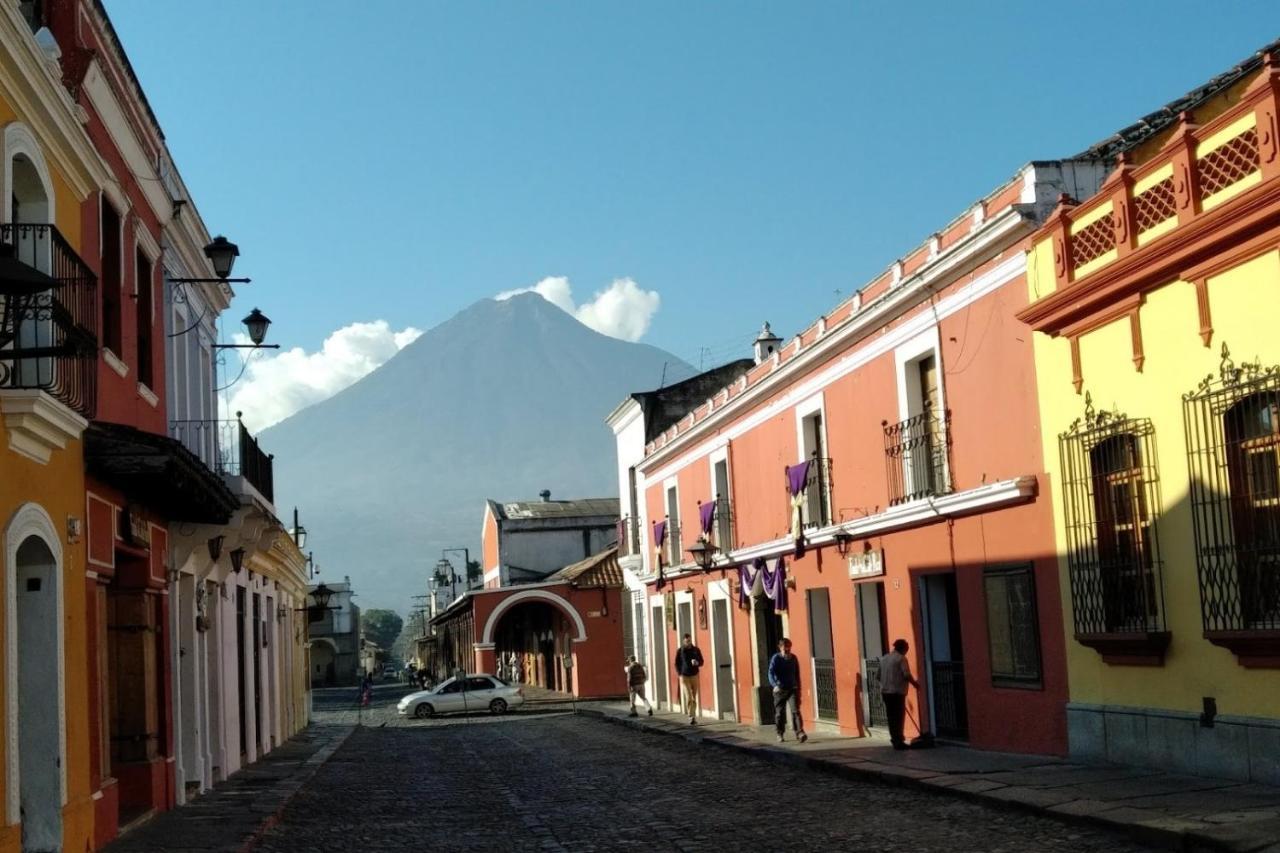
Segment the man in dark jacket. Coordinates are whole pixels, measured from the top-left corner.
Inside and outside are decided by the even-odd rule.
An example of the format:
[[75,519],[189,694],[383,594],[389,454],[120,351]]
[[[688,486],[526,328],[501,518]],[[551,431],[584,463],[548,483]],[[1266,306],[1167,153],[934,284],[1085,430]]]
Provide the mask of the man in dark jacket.
[[768,677],[773,690],[777,739],[780,743],[785,740],[786,718],[789,711],[797,739],[802,743],[807,741],[807,735],[804,731],[799,705],[800,699],[800,675],[798,658],[791,653],[792,643],[788,638],[783,638],[778,645],[779,651],[769,660]]
[[691,634],[685,633],[682,639],[682,644],[675,656],[675,668],[682,686],[684,712],[688,713],[690,725],[696,725],[699,712],[699,671],[704,662],[701,651],[693,644]]

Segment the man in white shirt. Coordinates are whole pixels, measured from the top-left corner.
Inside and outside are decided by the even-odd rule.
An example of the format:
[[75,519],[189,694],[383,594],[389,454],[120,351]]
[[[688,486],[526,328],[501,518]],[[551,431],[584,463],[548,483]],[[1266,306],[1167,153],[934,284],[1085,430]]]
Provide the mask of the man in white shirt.
[[894,749],[902,750],[908,748],[903,734],[907,686],[911,685],[919,689],[919,683],[913,676],[905,655],[909,649],[909,643],[904,639],[894,640],[892,651],[880,658],[880,669],[881,691],[887,713],[891,741]]

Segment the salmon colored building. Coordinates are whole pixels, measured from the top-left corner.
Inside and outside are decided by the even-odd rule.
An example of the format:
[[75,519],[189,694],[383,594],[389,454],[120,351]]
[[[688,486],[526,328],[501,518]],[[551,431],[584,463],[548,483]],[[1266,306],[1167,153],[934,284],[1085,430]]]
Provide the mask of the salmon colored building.
[[[708,661],[701,674],[702,716],[766,724],[774,719],[766,666],[780,636],[790,637],[801,662],[803,715],[807,723],[852,735],[887,732],[878,686],[878,658],[897,637],[911,642],[909,660],[923,687],[908,697],[908,734],[921,728],[983,748],[1061,754],[1067,750],[1065,705],[1068,694],[1057,558],[1035,397],[1036,378],[1030,337],[1015,314],[1027,304],[1024,252],[1062,191],[1092,193],[1103,178],[1101,163],[1034,162],[801,333],[784,342],[766,328],[756,342],[755,363],[674,413],[660,392],[633,396],[608,418],[618,438],[620,487],[630,543],[622,560],[630,593],[628,637],[651,664],[651,697],[665,706],[679,707],[672,660],[680,635],[690,633]],[[716,549],[708,571],[696,566],[690,548],[703,541]],[[769,596],[781,562],[785,602]]]

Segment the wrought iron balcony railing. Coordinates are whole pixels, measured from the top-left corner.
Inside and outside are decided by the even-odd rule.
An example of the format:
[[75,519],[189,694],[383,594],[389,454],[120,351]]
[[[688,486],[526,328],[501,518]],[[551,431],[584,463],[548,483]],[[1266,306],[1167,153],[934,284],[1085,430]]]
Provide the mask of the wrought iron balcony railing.
[[96,413],[96,382],[98,339],[98,308],[97,279],[91,269],[84,263],[53,225],[43,224],[0,224],[0,242],[11,247],[17,261],[51,278],[55,284],[50,289],[33,293],[16,290],[0,280],[0,388],[35,389],[44,390],[88,419]]
[[734,535],[734,519],[731,501],[727,497],[717,496],[714,524],[715,538],[715,544],[719,549],[722,556],[727,554],[735,548]]
[[242,477],[268,501],[274,502],[273,475],[273,456],[264,452],[245,426],[238,412],[236,420],[178,420],[170,423],[170,435],[203,461],[212,470],[225,475]]
[[922,413],[897,423],[883,422],[890,505],[895,505],[919,499],[947,494],[952,491],[948,464],[949,448],[949,412],[937,413],[927,408]]
[[832,523],[831,506],[831,459],[814,455],[811,461],[805,487],[807,498],[803,522],[805,528],[825,527]]
[[638,519],[628,516],[618,520],[618,557],[639,556],[643,553],[640,545],[639,526]]

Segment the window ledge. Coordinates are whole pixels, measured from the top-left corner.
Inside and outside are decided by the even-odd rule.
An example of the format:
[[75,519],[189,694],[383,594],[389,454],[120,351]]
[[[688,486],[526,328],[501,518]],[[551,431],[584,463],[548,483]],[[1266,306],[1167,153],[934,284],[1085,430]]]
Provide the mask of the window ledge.
[[128,366],[109,348],[103,346],[102,351],[103,359],[112,370],[122,377],[127,377],[129,370]]
[[1228,649],[1237,657],[1237,662],[1242,666],[1248,668],[1280,668],[1280,630],[1238,630],[1236,631],[1204,631],[1204,637],[1212,643]]
[[1105,663],[1112,665],[1145,666],[1163,666],[1165,653],[1171,640],[1171,632],[1148,631],[1086,634],[1076,633],[1075,638],[1077,642],[1098,652]]
[[141,382],[137,383],[137,389],[139,396],[153,408],[158,407],[158,397],[148,386]]

